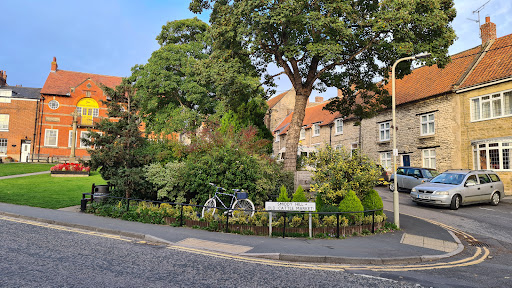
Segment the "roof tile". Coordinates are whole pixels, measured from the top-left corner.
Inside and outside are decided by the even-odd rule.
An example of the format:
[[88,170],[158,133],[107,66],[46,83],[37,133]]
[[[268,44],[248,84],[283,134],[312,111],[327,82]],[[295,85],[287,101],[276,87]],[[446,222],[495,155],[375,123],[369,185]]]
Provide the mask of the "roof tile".
[[62,70],[58,70],[54,72],[50,72],[41,91],[41,94],[60,95],[65,95],[70,92],[70,88],[73,88],[77,86],[87,79],[91,78],[90,79],[96,83],[105,85],[105,86],[113,88],[121,83],[122,77],[113,76],[109,76],[87,73],[78,72]]

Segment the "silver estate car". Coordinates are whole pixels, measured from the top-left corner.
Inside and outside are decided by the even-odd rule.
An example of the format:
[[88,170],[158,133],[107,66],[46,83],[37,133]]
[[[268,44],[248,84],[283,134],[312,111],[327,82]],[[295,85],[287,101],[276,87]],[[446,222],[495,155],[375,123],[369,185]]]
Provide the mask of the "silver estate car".
[[489,203],[496,206],[504,194],[504,185],[496,173],[489,170],[449,170],[438,175],[429,182],[417,186],[412,189],[410,195],[413,202],[426,204],[449,207],[454,210],[458,209],[462,205],[477,203]]

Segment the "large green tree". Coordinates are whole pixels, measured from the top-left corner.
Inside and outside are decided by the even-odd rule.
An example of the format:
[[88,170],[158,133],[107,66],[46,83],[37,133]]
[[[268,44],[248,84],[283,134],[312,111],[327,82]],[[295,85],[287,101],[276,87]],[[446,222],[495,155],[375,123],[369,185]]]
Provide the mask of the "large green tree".
[[[287,0],[192,0],[190,6],[191,12],[200,13],[205,9],[212,9],[210,19],[212,37],[215,41],[213,47],[230,51],[249,51],[253,61],[259,71],[267,69],[268,64],[276,64],[281,71],[273,75],[267,73],[266,78],[269,82],[278,75],[286,75],[294,88],[296,93],[294,112],[288,133],[286,145],[285,169],[294,170],[296,166],[296,154],[300,130],[305,114],[306,103],[313,89],[323,90],[327,87],[338,87],[346,97],[353,97],[356,91],[364,90],[380,94],[383,89],[375,84],[376,80],[386,78],[394,61],[402,57],[427,51],[432,53],[432,57],[426,61],[430,65],[436,63],[442,65],[448,62],[447,50],[456,36],[450,24],[456,15],[453,0],[308,0],[291,1]],[[411,63],[401,63],[397,70],[398,77],[411,72]]]
[[[147,64],[134,66],[130,79],[137,91],[136,96],[140,103],[140,112],[146,125],[146,130],[159,133],[184,132],[195,131],[201,124],[210,119],[219,121],[222,116],[215,116],[232,110],[241,119],[252,119],[243,124],[257,126],[264,130],[263,118],[246,117],[247,109],[251,109],[255,113],[264,114],[267,107],[263,100],[264,92],[259,79],[259,74],[249,58],[249,54],[242,49],[234,51],[222,50],[215,50],[212,45],[212,39],[209,25],[196,18],[169,22],[162,27],[162,32],[155,38],[160,45],[159,49],[153,52]],[[270,136],[268,131],[263,135]]]

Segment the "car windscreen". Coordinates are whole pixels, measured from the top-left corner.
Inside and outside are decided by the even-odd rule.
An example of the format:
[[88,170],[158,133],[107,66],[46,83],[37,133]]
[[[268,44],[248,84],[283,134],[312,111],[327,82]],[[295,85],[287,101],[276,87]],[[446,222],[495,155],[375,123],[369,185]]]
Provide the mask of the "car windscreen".
[[424,179],[425,178],[432,178],[440,174],[435,170],[423,170]]
[[464,178],[464,175],[462,174],[448,173],[443,173],[441,174],[440,174],[436,177],[432,179],[431,183],[436,183],[447,184],[456,185],[461,184]]

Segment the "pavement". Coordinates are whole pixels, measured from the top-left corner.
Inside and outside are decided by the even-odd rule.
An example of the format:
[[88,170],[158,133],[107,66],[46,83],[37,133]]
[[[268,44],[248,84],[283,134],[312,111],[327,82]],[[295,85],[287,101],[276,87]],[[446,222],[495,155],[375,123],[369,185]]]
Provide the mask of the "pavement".
[[[98,216],[80,212],[79,206],[70,207],[57,210],[0,203],[0,215],[69,227],[139,239],[146,241],[236,255],[300,262],[362,264],[403,264],[425,262],[443,259],[454,256],[463,251],[464,247],[460,240],[450,231],[422,219],[402,214],[400,216],[401,230],[392,232],[365,236],[353,236],[342,239],[325,239],[283,238],[259,236],[251,236],[208,231],[183,227],[173,227],[165,225],[148,224]],[[512,196],[502,198],[503,203],[512,204]],[[389,221],[393,223],[393,213],[386,211]]]

